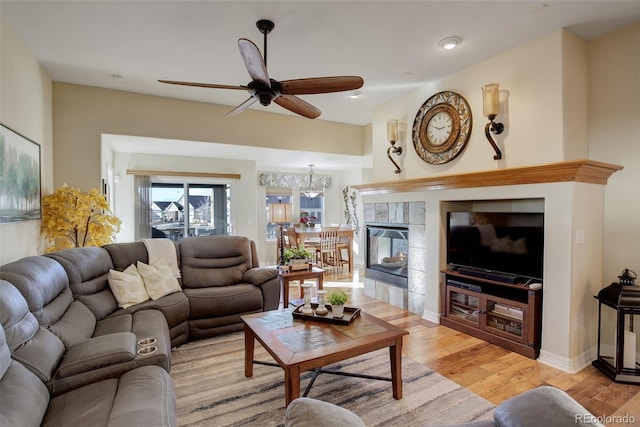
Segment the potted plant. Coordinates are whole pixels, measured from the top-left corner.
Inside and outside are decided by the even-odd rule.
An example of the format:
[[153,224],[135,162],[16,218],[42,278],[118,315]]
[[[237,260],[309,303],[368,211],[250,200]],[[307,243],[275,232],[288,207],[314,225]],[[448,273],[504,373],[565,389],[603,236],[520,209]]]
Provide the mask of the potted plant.
[[91,246],[101,246],[112,242],[115,235],[120,229],[121,221],[112,214],[106,197],[97,189],[85,191],[65,185],[51,194],[43,197],[42,202],[42,213],[41,232],[46,242],[46,252],[78,247]]
[[344,305],[347,300],[347,294],[343,291],[336,291],[331,293],[328,297],[328,301],[332,308],[333,317],[340,318],[343,316],[344,309]]
[[292,270],[299,270],[308,268],[308,264],[312,258],[312,253],[306,250],[302,247],[292,247],[285,250],[283,254],[283,260],[285,265],[290,265]]

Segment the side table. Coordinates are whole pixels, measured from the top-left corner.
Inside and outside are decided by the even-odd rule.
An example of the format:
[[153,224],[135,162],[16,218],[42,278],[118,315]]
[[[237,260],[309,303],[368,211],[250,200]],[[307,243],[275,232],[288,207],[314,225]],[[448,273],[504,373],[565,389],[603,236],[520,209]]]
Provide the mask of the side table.
[[[323,290],[323,276],[324,270],[313,266],[311,270],[283,271],[279,271],[279,276],[283,294],[283,308],[286,309],[289,305],[289,282],[292,280],[299,280],[301,285],[305,279],[317,279],[317,290]],[[300,298],[303,297],[301,286],[300,288]]]

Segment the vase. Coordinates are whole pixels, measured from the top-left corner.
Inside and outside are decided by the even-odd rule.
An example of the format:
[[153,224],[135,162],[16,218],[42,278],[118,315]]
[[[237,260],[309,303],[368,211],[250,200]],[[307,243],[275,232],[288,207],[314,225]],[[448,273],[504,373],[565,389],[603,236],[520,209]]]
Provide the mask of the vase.
[[331,305],[332,309],[332,314],[334,318],[342,318],[344,313],[344,305],[335,305],[333,304]]
[[301,286],[303,289],[303,296],[304,304],[301,311],[303,315],[304,314],[312,315],[313,314],[313,310],[311,304],[311,290],[312,284],[302,284]]
[[324,315],[328,314],[328,309],[326,308],[325,297],[326,291],[322,290],[318,290],[317,293],[317,299],[318,305],[316,309],[316,315]]

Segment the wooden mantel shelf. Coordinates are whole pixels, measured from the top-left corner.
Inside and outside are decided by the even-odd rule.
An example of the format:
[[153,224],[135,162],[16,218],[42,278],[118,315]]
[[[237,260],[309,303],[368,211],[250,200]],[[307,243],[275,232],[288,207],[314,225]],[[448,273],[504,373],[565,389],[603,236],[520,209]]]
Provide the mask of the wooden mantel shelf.
[[606,185],[608,178],[615,172],[624,168],[622,166],[589,160],[578,160],[541,165],[461,174],[383,182],[352,186],[364,195],[381,194],[398,192],[425,191],[481,187],[545,183],[564,182],[571,181]]

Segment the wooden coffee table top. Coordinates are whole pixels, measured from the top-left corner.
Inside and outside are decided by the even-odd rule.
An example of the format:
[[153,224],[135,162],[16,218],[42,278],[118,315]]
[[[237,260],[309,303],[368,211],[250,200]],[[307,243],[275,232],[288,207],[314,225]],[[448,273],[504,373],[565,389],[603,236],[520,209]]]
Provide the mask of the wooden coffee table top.
[[282,368],[296,365],[302,371],[313,369],[382,348],[395,346],[398,340],[408,332],[385,321],[363,312],[349,325],[330,324],[304,319],[293,318],[292,309],[278,310],[241,316],[246,326]]

